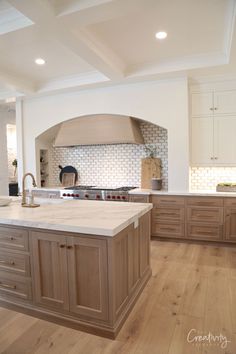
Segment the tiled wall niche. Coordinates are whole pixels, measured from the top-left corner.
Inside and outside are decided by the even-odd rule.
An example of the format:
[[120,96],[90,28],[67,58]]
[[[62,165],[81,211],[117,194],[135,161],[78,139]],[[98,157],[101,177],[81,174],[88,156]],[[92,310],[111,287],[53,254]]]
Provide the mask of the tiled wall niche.
[[[49,152],[50,175],[49,180],[50,186],[57,186],[60,184],[59,179],[59,170],[58,165],[71,165],[77,168],[79,175],[79,183],[85,185],[114,186],[140,186],[141,182],[141,158],[146,157],[144,145],[126,144],[116,144],[112,145],[102,145],[80,146],[69,148],[51,148]],[[162,167],[163,189],[168,190],[168,139],[167,130],[163,128],[153,124],[145,122],[141,122],[140,127],[144,138],[145,144],[151,144],[157,146],[157,157],[161,157]]]
[[193,190],[216,190],[216,186],[218,183],[229,182],[236,182],[236,167],[192,167],[190,171],[190,189]]

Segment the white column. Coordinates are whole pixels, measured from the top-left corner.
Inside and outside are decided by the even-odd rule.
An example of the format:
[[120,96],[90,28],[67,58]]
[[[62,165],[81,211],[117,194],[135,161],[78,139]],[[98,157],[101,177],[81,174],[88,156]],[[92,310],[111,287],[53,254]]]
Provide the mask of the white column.
[[8,164],[7,143],[7,132],[6,127],[5,110],[1,111],[0,112],[0,195],[5,195],[5,196],[9,194],[8,185]]
[[23,142],[24,138],[23,131],[23,124],[22,107],[23,103],[22,100],[20,100],[16,102],[16,122],[17,142],[17,156],[18,166],[17,168],[18,172],[18,176],[19,192],[21,192],[21,183],[24,172],[24,155]]

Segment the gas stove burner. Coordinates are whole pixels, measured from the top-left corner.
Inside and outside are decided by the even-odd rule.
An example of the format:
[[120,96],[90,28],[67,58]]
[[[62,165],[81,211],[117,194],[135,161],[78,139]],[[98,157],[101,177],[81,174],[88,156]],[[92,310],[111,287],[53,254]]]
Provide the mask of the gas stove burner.
[[115,187],[104,187],[94,186],[80,185],[78,186],[68,187],[61,191],[61,197],[65,199],[77,199],[84,200],[82,199],[92,200],[115,201],[122,201],[127,202],[128,200],[128,192],[133,189],[138,188],[136,187],[126,186],[113,188]]

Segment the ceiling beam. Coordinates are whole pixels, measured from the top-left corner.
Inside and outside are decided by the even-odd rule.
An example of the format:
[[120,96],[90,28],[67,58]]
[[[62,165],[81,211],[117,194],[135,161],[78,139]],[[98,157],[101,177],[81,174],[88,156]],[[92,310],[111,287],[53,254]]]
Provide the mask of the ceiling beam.
[[68,49],[70,50],[111,80],[122,78],[124,75],[125,66],[121,59],[106,46],[88,32],[84,30],[80,30],[73,32],[56,17],[53,7],[47,1],[39,0],[8,0],[9,3],[22,13],[33,21],[37,26],[41,27],[43,31],[49,31],[56,40],[64,45]]
[[0,82],[2,82],[6,88],[15,92],[16,91],[23,94],[31,94],[35,93],[36,89],[34,83],[33,85],[31,81],[27,80],[19,75],[14,73],[15,74],[11,73],[4,68],[0,67]]
[[81,1],[75,0],[67,0],[66,3],[62,1],[58,0],[54,0],[53,4],[55,8],[56,14],[61,16],[69,14],[83,10],[90,9],[93,7],[97,7],[104,4],[109,3],[113,3],[117,0],[79,0]]

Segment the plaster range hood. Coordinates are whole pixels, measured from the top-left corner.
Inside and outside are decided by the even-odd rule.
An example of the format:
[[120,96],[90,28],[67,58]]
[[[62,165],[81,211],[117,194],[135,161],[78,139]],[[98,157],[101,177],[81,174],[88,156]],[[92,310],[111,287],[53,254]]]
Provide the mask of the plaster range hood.
[[145,144],[140,130],[138,121],[131,117],[115,115],[106,115],[94,115],[78,118],[62,123],[56,136],[54,146],[57,147],[66,147],[80,145],[91,145],[114,144],[121,144],[125,143],[138,144]]

